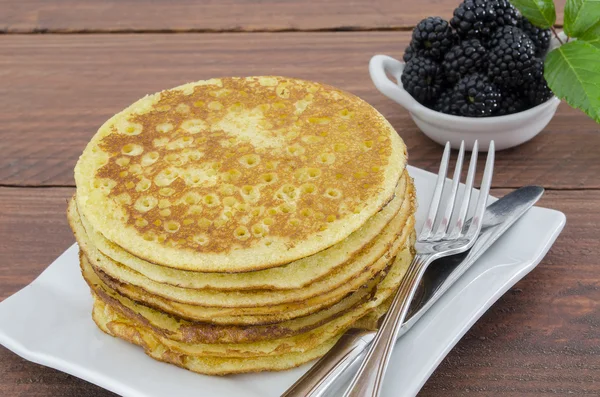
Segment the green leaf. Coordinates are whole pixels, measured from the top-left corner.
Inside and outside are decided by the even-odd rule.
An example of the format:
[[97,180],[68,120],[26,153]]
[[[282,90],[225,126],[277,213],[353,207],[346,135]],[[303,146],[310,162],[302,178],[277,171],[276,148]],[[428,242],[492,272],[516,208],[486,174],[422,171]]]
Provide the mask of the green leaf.
[[597,47],[599,50],[600,48],[600,37],[595,37],[595,38],[588,40],[586,40],[586,42]]
[[589,43],[577,40],[558,47],[549,53],[546,57],[544,71],[544,76],[550,88],[556,96],[564,100],[570,105],[583,111],[598,123],[600,123],[600,50]]
[[598,23],[591,28],[587,30],[584,34],[579,37],[580,40],[583,40],[599,48],[600,48],[600,20]]
[[565,33],[570,37],[580,38],[582,36],[589,30],[594,30],[600,23],[600,0],[567,0],[565,7],[564,26]]
[[555,6],[552,0],[509,0],[521,13],[525,17],[535,26],[545,29],[549,28],[554,25],[556,18]]

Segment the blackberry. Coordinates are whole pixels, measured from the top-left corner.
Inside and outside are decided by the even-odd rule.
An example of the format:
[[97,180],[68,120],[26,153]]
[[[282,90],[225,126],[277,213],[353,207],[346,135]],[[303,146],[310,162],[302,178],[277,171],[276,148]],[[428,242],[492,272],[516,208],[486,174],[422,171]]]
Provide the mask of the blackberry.
[[444,84],[443,72],[440,65],[431,59],[419,56],[413,56],[406,64],[401,77],[401,81],[405,90],[420,103],[426,105],[432,102],[442,91]]
[[528,100],[531,106],[536,106],[546,101],[552,97],[553,93],[548,86],[546,81],[543,75],[544,65],[543,61],[538,58],[535,59],[534,74],[534,79],[525,86],[524,95]]
[[519,22],[519,28],[531,39],[535,46],[536,50],[535,54],[539,57],[544,55],[548,50],[551,39],[552,34],[550,29],[543,29],[535,26],[530,23],[527,19],[523,17]]
[[422,55],[419,51],[415,50],[413,46],[412,45],[408,45],[410,46],[406,47],[403,57],[404,62],[408,62],[413,56],[417,55],[421,56]]
[[464,0],[454,11],[454,15],[450,22],[451,25],[462,38],[477,38],[481,40],[485,43],[488,39],[498,27],[507,26],[516,26],[518,22],[518,11],[506,0]]
[[440,60],[443,56],[452,46],[456,42],[455,35],[448,22],[439,17],[429,17],[419,22],[413,31],[412,36],[411,46],[415,52],[420,52],[423,56],[431,58],[435,60]]
[[461,37],[482,38],[491,35],[496,26],[490,12],[490,8],[486,0],[466,0],[454,10],[453,16],[450,21],[451,25]]
[[496,31],[491,39],[488,54],[488,75],[493,82],[501,86],[508,88],[515,88],[534,80],[533,74],[534,70],[535,48],[533,43],[521,29],[511,26],[504,26]]
[[529,83],[525,89],[525,94],[529,102],[532,106],[536,106],[545,102],[551,98],[554,94],[553,93],[548,86],[544,78],[542,78]]
[[498,27],[507,26],[517,26],[519,21],[520,15],[516,8],[507,0],[493,0],[488,2],[488,3],[493,11],[493,15],[492,16],[496,23]]
[[452,99],[459,115],[469,117],[482,117],[491,116],[498,108],[501,97],[500,92],[496,86],[483,74],[475,73],[463,77],[456,85],[453,90]]
[[519,112],[525,110],[527,107],[527,100],[519,93],[515,91],[510,90],[506,91],[506,90],[501,92],[501,97],[498,108],[495,115],[499,116],[511,114]]
[[454,90],[450,89],[443,92],[439,97],[435,103],[432,108],[437,111],[442,113],[454,115],[458,115],[458,109],[453,99],[453,91]]
[[452,47],[446,54],[442,63],[443,68],[448,82],[453,83],[459,80],[463,76],[475,72],[483,71],[487,68],[486,49],[477,39],[463,40],[461,43]]

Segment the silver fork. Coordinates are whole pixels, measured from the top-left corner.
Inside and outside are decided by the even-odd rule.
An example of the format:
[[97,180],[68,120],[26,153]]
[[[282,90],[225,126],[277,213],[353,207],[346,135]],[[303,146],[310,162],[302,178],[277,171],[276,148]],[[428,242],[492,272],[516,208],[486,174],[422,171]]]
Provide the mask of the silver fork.
[[[454,211],[464,156],[464,141],[461,145],[454,172],[450,194],[445,210],[436,226],[436,220],[441,216],[440,206],[447,173],[450,154],[450,144],[446,144],[427,218],[415,244],[416,254],[404,277],[389,309],[359,369],[345,393],[344,397],[375,397],[379,396],[393,347],[418,285],[427,267],[436,259],[465,252],[474,244],[480,232],[492,178],[494,159],[494,141],[490,143],[487,159],[479,195],[470,224],[465,226],[465,222],[469,211],[478,154],[478,142],[476,141],[473,148],[462,201],[458,212]],[[455,218],[451,229],[451,220]]]

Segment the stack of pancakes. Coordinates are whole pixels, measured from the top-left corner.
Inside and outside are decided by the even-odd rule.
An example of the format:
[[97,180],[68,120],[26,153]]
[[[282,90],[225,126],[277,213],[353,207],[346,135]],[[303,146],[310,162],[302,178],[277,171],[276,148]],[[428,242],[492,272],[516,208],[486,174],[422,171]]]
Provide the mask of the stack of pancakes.
[[94,297],[93,319],[104,332],[142,346],[149,356],[204,374],[222,374],[291,368],[325,354],[350,327],[375,327],[413,256],[415,197],[413,182],[406,172],[406,147],[391,126],[375,109],[355,96],[326,85],[282,77],[217,78],[188,84],[143,98],[106,122],[86,147],[75,168],[77,190],[68,207],[68,217],[79,246],[82,273]]

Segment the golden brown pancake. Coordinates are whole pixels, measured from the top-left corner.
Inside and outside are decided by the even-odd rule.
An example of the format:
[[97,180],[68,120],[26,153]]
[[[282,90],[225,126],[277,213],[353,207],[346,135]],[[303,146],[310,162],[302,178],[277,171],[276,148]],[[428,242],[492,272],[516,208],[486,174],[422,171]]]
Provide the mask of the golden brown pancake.
[[78,208],[94,230],[134,255],[156,264],[179,269],[208,272],[242,272],[279,266],[319,252],[345,239],[389,202],[406,164],[406,148],[392,127],[375,109],[355,96],[326,85],[283,77],[219,78],[192,83],[143,98],[106,122],[85,149],[75,168]]
[[137,327],[124,319],[118,320],[110,319],[105,316],[101,306],[95,304],[92,314],[92,318],[100,329],[106,333],[142,347],[147,355],[159,361],[170,363],[197,373],[212,375],[224,375],[238,373],[269,371],[278,371],[293,368],[310,361],[323,355],[333,346],[339,337],[334,338],[322,344],[313,350],[302,353],[289,353],[278,356],[264,357],[237,358],[203,357],[194,357],[172,351],[165,347],[146,329],[142,327]]
[[[132,332],[144,340],[144,348],[150,352],[157,348],[166,349],[175,354],[204,359],[214,357],[222,359],[239,358],[250,358],[269,356],[277,357],[284,354],[305,353],[316,349],[321,345],[327,344],[329,340],[334,339],[366,315],[373,312],[373,318],[364,320],[360,326],[372,326],[388,305],[388,300],[399,284],[412,257],[411,249],[406,249],[396,260],[389,273],[380,284],[379,289],[368,302],[360,305],[353,309],[313,330],[290,337],[280,338],[276,337],[259,342],[241,343],[190,343],[175,341],[161,332],[156,333],[154,328],[148,326],[148,321],[140,320],[139,316],[131,316],[128,311],[113,305],[113,301],[96,296],[95,317],[99,311],[106,329],[113,333],[127,335],[131,338]],[[383,305],[384,310],[374,310]]]
[[406,146],[388,122],[372,107],[353,95],[324,84],[277,76],[240,78],[221,78],[191,83],[146,96],[105,122],[87,145],[75,168],[76,191],[67,211],[68,219],[79,245],[81,272],[94,297],[93,319],[102,331],[142,347],[149,356],[199,373],[219,375],[291,368],[325,354],[350,327],[374,329],[385,312],[414,254],[416,200],[413,182],[406,170]]
[[74,208],[74,201],[71,202],[69,213],[71,224],[80,247],[92,261],[93,265],[109,276],[124,283],[141,288],[147,292],[174,301],[198,306],[245,307],[254,307],[271,306],[294,302],[303,301],[325,294],[341,296],[359,288],[367,280],[382,269],[389,260],[399,250],[410,231],[405,227],[407,218],[412,214],[413,206],[409,205],[406,212],[400,213],[387,225],[382,234],[378,237],[378,241],[363,251],[347,264],[336,269],[325,278],[314,282],[309,286],[301,289],[277,291],[240,291],[230,292],[207,289],[196,290],[158,283],[127,267],[114,262],[109,258],[99,252],[90,242],[85,231],[76,218],[77,214]]
[[70,202],[69,221],[73,230],[80,229],[79,222],[83,225],[83,230],[75,235],[91,240],[89,244],[111,260],[141,274],[155,282],[184,288],[203,289],[230,290],[234,291],[263,289],[270,290],[296,289],[305,287],[314,282],[322,279],[338,268],[348,264],[354,257],[384,238],[381,233],[400,212],[404,217],[402,223],[406,222],[409,212],[414,209],[414,187],[406,171],[396,189],[394,198],[378,213],[367,221],[363,226],[341,242],[323,251],[282,266],[258,271],[239,273],[217,273],[195,272],[175,269],[153,264],[131,254],[109,241],[91,227],[85,218],[80,216],[74,201]]
[[373,295],[377,283],[381,281],[385,274],[379,274],[364,287],[330,307],[306,316],[280,322],[274,321],[267,324],[241,325],[216,324],[211,322],[201,322],[185,320],[126,298],[110,288],[96,275],[84,256],[82,256],[82,268],[84,276],[93,293],[124,316],[152,329],[155,333],[173,340],[189,343],[233,343],[252,342],[285,337],[309,331],[341,315],[357,305],[368,301]]

